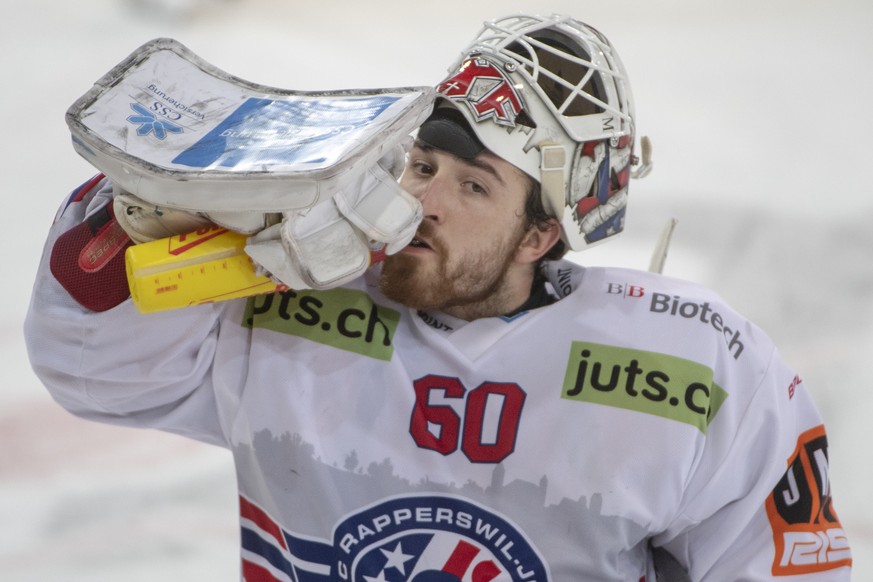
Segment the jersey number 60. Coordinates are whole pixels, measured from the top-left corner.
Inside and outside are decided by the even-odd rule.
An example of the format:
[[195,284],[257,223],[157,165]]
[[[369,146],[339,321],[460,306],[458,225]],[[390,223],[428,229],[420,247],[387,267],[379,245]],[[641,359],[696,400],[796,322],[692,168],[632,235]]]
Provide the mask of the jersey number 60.
[[[436,451],[446,456],[457,451],[460,440],[460,448],[469,460],[476,463],[498,463],[512,453],[515,447],[522,410],[526,396],[525,392],[515,383],[485,382],[468,392],[459,379],[434,375],[428,375],[414,381],[415,400],[410,423],[410,433],[419,447]],[[455,410],[463,407],[463,417]]]

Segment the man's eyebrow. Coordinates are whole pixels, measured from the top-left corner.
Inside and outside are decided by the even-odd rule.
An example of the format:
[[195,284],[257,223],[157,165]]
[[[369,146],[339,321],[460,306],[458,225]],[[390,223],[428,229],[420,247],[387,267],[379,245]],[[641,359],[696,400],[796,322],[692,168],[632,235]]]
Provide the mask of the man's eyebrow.
[[469,165],[482,170],[491,175],[502,185],[506,184],[494,166],[486,161],[478,158],[472,159],[462,159],[463,162]]

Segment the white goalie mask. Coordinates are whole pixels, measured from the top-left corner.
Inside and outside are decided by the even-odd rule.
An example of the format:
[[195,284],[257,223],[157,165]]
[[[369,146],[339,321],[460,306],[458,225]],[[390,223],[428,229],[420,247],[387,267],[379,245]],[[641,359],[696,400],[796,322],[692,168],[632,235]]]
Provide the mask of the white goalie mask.
[[544,209],[561,222],[563,242],[572,250],[582,250],[622,231],[631,169],[633,163],[634,127],[632,96],[625,69],[609,41],[596,30],[567,16],[515,15],[486,23],[474,41],[463,51],[461,59],[450,71],[450,76],[438,86],[437,116],[440,108],[450,107],[460,112],[483,146],[525,172],[541,185]]

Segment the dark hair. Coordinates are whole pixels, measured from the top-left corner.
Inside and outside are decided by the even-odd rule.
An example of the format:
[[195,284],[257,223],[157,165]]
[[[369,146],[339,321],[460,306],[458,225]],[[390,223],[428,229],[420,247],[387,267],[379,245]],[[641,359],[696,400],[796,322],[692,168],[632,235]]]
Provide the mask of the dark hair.
[[[527,198],[525,202],[524,213],[527,228],[535,227],[542,232],[548,230],[555,226],[551,221],[555,219],[545,209],[542,199],[542,195],[541,186],[539,182],[529,177],[529,186]],[[559,239],[540,260],[537,265],[539,267],[542,261],[559,259],[564,256],[567,250],[566,246],[563,240]]]

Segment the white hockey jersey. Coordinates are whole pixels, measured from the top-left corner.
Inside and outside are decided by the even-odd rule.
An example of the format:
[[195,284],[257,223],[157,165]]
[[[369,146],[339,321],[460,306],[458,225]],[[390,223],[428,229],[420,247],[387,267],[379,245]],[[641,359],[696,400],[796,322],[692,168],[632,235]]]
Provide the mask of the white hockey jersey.
[[[102,313],[89,313],[71,300],[52,277],[43,259],[25,327],[31,363],[58,402],[74,413],[98,421],[158,428],[230,448],[236,461],[240,498],[242,573],[245,580],[432,582],[655,580],[651,546],[666,548],[695,580],[848,580],[852,555],[830,497],[826,432],[801,378],[782,361],[768,338],[711,292],[696,285],[644,272],[553,263],[548,274],[558,302],[511,317],[462,322],[440,313],[417,312],[387,300],[378,291],[376,270],[349,287],[323,292],[297,291],[149,315],[138,314],[129,302]],[[52,239],[82,217],[81,203],[71,205],[53,228]]]

